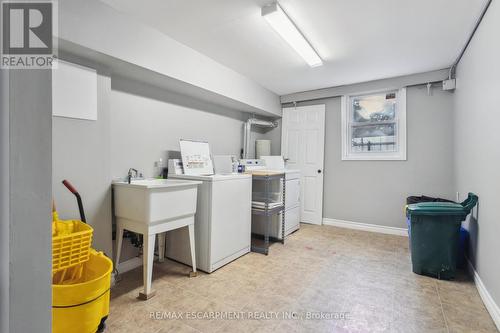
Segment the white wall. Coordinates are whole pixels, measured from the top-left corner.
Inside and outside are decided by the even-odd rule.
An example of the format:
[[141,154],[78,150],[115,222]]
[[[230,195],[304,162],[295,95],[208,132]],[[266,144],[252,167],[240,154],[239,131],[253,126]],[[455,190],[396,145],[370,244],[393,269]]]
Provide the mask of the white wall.
[[498,35],[500,28],[500,2],[493,1],[458,67],[457,76],[457,87],[454,98],[455,118],[455,146],[456,188],[463,197],[470,191],[479,195],[479,207],[470,222],[471,244],[470,255],[476,270],[497,305],[500,305],[500,261],[498,257],[500,246],[498,238],[500,234],[500,212],[498,208],[500,200],[499,183],[500,147],[499,125],[500,121],[500,65],[500,45]]
[[0,223],[9,223],[9,258],[8,265],[1,268],[2,272],[7,271],[9,275],[9,327],[7,333],[51,332],[51,305],[52,301],[51,280],[51,160],[51,101],[51,70],[32,70],[10,70],[9,85],[9,127],[9,168],[9,219]]
[[[406,228],[403,210],[407,196],[425,194],[453,199],[453,167],[452,94],[435,87],[431,96],[427,95],[426,86],[407,87],[407,161],[342,161],[341,156],[341,108],[340,97],[331,98],[299,103],[299,105],[326,104],[324,183],[323,216],[327,218],[385,226]],[[386,84],[390,85],[390,80],[386,80]],[[358,91],[363,91],[361,85]]]
[[10,162],[9,153],[9,81],[8,70],[0,69],[0,190],[0,260],[0,267],[4,267],[0,271],[0,332],[8,332],[9,328],[9,269],[7,269],[9,262],[9,248],[10,244],[9,229],[9,190],[9,164]]
[[108,255],[112,254],[111,237],[111,198],[110,185],[111,181],[110,170],[110,102],[111,80],[109,76],[99,73],[97,77],[97,121],[57,117],[53,117],[53,157],[52,166],[53,180],[52,184],[53,192],[60,218],[65,219],[79,219],[79,212],[75,196],[62,185],[62,180],[67,179],[76,187],[82,197],[87,221],[94,229],[94,235],[93,246],[97,249],[103,251]]
[[[154,162],[161,158],[165,161],[179,150],[179,138],[205,141],[209,142],[212,154],[234,155],[239,157],[243,142],[243,123],[250,115],[225,109],[206,103],[202,103],[156,87],[142,83],[113,77],[110,97],[111,113],[110,125],[111,149],[111,177],[124,179],[130,167],[137,169],[147,177],[155,177]],[[129,242],[125,242],[122,262],[137,254],[130,246]],[[264,135],[254,133],[253,140]]]
[[[166,162],[170,151],[178,152],[180,138],[209,141],[213,154],[230,154],[239,156],[242,147],[243,123],[250,115],[193,99],[147,84],[117,77],[110,77],[100,65],[69,54],[62,54],[65,60],[98,69],[98,121],[92,121],[57,117],[53,117],[53,188],[58,210],[61,218],[66,219],[78,217],[78,209],[74,196],[60,183],[64,179],[68,179],[76,186],[83,198],[87,220],[94,228],[94,246],[109,255],[113,253],[111,210],[111,181],[115,178],[124,178],[131,167],[138,169],[146,178],[155,176],[154,162],[161,157]],[[137,253],[128,248],[124,252],[124,260]],[[253,139],[266,135],[257,133]]]
[[155,87],[127,80],[112,78],[111,103],[111,177],[125,177],[129,168],[136,168],[147,177],[154,177],[154,162],[161,157],[166,162],[168,155],[168,151],[179,151],[179,139],[188,139],[208,141],[213,154],[230,154],[239,156],[242,145],[242,129],[243,121],[249,116],[230,110],[224,110],[218,107],[188,99],[183,96],[177,95]]

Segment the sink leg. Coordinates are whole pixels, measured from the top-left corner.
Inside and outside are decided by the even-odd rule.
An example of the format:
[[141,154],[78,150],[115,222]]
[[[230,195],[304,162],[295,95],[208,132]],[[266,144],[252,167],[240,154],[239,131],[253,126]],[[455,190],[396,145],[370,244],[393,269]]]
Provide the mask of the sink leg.
[[194,271],[190,272],[190,277],[194,277],[197,276],[196,263],[196,256],[195,243],[194,224],[190,224],[188,225],[190,244],[190,249],[191,253],[192,265],[193,270]]
[[159,258],[159,262],[164,262],[165,260],[165,248],[166,234],[165,232],[163,233],[159,233],[158,236],[158,244]]
[[155,293],[153,292],[151,287],[152,281],[153,262],[155,241],[156,235],[154,234],[148,234],[150,235],[145,234],[143,237],[143,275],[144,291],[139,294],[139,299],[146,300],[154,296]]
[[117,268],[118,267],[121,254],[122,244],[123,240],[123,236],[124,230],[120,223],[117,224],[116,237],[116,252],[117,250],[115,261],[115,268]]

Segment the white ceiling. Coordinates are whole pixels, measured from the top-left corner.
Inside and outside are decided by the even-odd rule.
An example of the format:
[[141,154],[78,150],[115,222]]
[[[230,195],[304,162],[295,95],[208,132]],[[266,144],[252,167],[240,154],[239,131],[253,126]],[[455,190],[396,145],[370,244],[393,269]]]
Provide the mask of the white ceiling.
[[434,70],[449,67],[464,44],[486,0],[280,0],[281,5],[324,60],[324,66],[311,68],[280,38],[261,16],[260,8],[273,0],[141,0],[102,0],[113,7],[159,30],[180,42],[243,74],[280,95],[296,92]]

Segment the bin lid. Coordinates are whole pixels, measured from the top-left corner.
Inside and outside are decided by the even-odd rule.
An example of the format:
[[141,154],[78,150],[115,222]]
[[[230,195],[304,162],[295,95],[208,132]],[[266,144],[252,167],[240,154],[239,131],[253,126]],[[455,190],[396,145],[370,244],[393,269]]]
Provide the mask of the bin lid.
[[468,213],[461,204],[456,203],[442,202],[424,202],[420,203],[408,205],[408,213],[411,215],[460,215],[464,216],[468,215]]

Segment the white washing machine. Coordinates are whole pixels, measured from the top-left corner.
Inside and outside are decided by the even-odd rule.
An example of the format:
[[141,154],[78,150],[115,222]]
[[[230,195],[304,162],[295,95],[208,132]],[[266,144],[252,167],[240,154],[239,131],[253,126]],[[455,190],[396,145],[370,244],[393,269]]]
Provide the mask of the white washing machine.
[[[252,176],[245,174],[229,174],[227,175],[195,176],[185,175],[169,175],[169,178],[203,181],[198,189],[197,208],[195,218],[195,241],[197,266],[201,270],[210,273],[250,251],[251,241],[251,211],[252,189]],[[188,234],[184,228],[168,232],[166,249],[167,257],[191,266]]]

